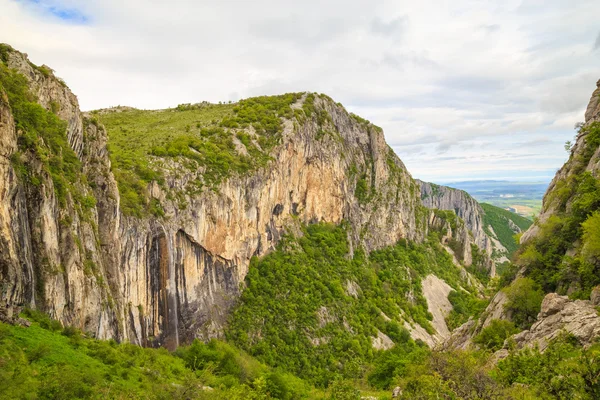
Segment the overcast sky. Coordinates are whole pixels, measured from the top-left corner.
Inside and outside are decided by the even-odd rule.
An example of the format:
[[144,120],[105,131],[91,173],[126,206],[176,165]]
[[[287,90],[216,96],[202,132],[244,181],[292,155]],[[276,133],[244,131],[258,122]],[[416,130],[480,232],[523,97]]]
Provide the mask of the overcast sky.
[[387,139],[414,177],[439,183],[469,179],[549,180],[567,157],[563,144],[574,136],[573,124],[584,119],[584,110],[600,76],[600,0],[514,0],[386,1],[382,0],[304,1],[95,0],[0,0],[0,40],[26,53],[34,63],[50,65],[77,95],[83,110],[122,105],[144,108],[163,108],[187,102],[236,100],[250,96],[298,91],[325,92],[348,109],[383,127]]

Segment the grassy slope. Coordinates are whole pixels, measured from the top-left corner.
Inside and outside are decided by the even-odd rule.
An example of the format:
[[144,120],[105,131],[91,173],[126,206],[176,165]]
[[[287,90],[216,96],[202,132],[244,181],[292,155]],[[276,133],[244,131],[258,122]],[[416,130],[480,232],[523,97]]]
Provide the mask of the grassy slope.
[[[361,395],[390,400],[390,391],[356,390],[361,382],[335,379],[326,391],[315,389],[293,376],[266,367],[228,344],[213,341],[207,345],[196,342],[171,354],[163,349],[145,349],[131,345],[85,338],[77,331],[70,328],[62,329],[57,323],[37,314],[31,327],[27,328],[0,323],[0,399],[231,399],[235,400],[300,399],[344,399],[359,400]],[[592,400],[600,397],[600,344],[584,350],[570,337],[561,337],[542,355],[536,350],[510,351],[509,356],[494,367],[490,360],[491,353],[467,351],[432,352],[425,348],[401,344],[390,350],[378,354],[370,371],[375,385],[401,386],[404,392],[402,399],[477,398],[500,398],[539,399],[572,398]]]
[[500,242],[509,252],[509,258],[519,248],[514,238],[515,233],[510,228],[507,221],[510,220],[518,226],[523,231],[527,230],[533,222],[528,219],[511,212],[486,203],[480,203],[485,213],[484,218],[484,229],[490,234],[489,230],[486,226],[491,226],[496,234]]
[[[146,188],[150,182],[155,181],[163,185],[166,172],[176,176],[189,171],[194,174],[201,172],[184,189],[187,195],[207,189],[215,189],[221,181],[235,174],[244,174],[266,165],[270,160],[270,150],[280,142],[283,127],[282,118],[292,118],[295,114],[291,106],[302,94],[287,94],[278,96],[266,96],[246,99],[234,104],[213,104],[181,105],[174,109],[160,110],[112,109],[93,112],[95,116],[106,128],[109,139],[108,147],[115,176],[118,182],[124,213],[140,217],[151,211],[160,216],[160,212],[148,201]],[[176,198],[183,193],[178,192],[169,194]],[[241,152],[236,145],[246,149]],[[175,166],[167,161],[176,161]]]
[[[276,372],[261,364],[244,353],[224,343],[214,341],[206,345],[199,342],[180,348],[173,354],[163,349],[142,348],[134,345],[85,338],[77,330],[70,328],[62,329],[59,323],[51,320],[39,313],[31,312],[29,317],[35,321],[30,328],[0,324],[0,399],[40,398],[65,399],[83,398],[148,399],[261,399],[277,394],[277,398],[321,398],[326,394],[315,390],[300,380],[287,374]],[[205,386],[210,386],[213,390],[201,390]]]
[[[382,386],[391,378],[369,377],[368,371],[379,356],[372,346],[371,337],[382,331],[403,348],[406,354],[420,351],[420,347],[412,341],[403,326],[403,320],[416,322],[432,332],[427,305],[421,291],[421,280],[430,273],[434,273],[455,288],[470,288],[460,277],[460,271],[452,262],[450,257],[439,245],[434,234],[426,244],[421,245],[404,242],[366,255],[355,249],[353,257],[349,255],[347,235],[343,226],[316,224],[304,228],[304,236],[300,238],[288,237],[280,244],[278,250],[260,259],[253,260],[246,281],[246,288],[242,294],[239,305],[232,315],[227,336],[234,343],[269,365],[282,368],[320,386],[327,386],[337,375]],[[464,322],[476,309],[473,305],[474,295],[458,289],[454,300],[463,307],[451,319]],[[356,294],[348,292],[349,285],[354,287]]]

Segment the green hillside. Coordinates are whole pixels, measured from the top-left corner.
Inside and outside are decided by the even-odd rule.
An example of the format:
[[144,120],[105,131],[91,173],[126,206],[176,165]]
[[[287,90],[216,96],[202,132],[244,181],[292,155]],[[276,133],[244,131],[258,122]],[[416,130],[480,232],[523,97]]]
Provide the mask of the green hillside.
[[[391,400],[391,390],[377,390],[372,387],[391,387],[398,385],[404,389],[401,399],[569,399],[595,400],[600,397],[600,344],[585,349],[569,336],[558,337],[542,355],[536,348],[512,352],[495,366],[490,361],[490,351],[431,351],[410,341],[399,343],[392,349],[375,353],[373,363],[362,369],[357,367],[356,372],[368,374],[370,388],[358,379],[344,379],[337,375],[327,389],[317,389],[290,374],[266,366],[229,344],[216,341],[204,344],[197,341],[174,352],[88,338],[76,329],[65,327],[39,313],[27,312],[23,315],[33,321],[30,327],[11,326],[0,322],[0,399],[108,399],[263,400],[274,399],[359,400],[363,398]],[[503,339],[494,324],[476,340],[491,349]],[[289,361],[301,360],[301,352]]]
[[196,341],[192,345],[181,347],[173,354],[163,349],[142,348],[138,346],[88,338],[76,329],[68,327],[62,328],[61,324],[37,312],[29,311],[23,316],[35,322],[29,327],[12,326],[0,322],[0,399],[264,399],[272,395],[282,399],[312,398],[324,398],[325,393],[314,392],[308,384],[288,374],[274,371],[226,343],[214,341],[206,344]]
[[[234,174],[244,174],[263,166],[270,160],[269,152],[280,140],[283,127],[281,117],[293,118],[296,113],[291,107],[303,94],[296,93],[277,96],[264,96],[242,100],[234,104],[218,104],[202,103],[193,105],[183,104],[173,109],[159,110],[140,110],[128,108],[118,108],[94,111],[94,121],[99,121],[106,129],[109,138],[108,147],[115,177],[119,186],[122,207],[125,213],[141,216],[150,210],[145,194],[145,189],[152,180],[163,184],[165,170],[177,173],[203,171],[185,189],[190,194],[217,187],[222,180]],[[236,148],[236,143],[245,149],[246,154],[241,154]],[[303,116],[312,110],[297,110]],[[310,107],[311,102],[306,100],[304,108]],[[169,161],[177,161],[177,167],[172,166]]]
[[[484,218],[484,229],[488,235],[498,238],[499,242],[508,250],[508,258],[511,258],[519,246],[514,237],[516,233],[510,226],[508,221],[512,221],[521,231],[526,231],[531,225],[533,222],[517,214],[486,203],[480,203],[485,213]],[[491,226],[496,235],[492,234],[489,228]]]
[[466,321],[471,314],[485,307],[467,306],[477,303],[474,291],[461,277],[460,269],[454,265],[448,253],[442,249],[434,233],[424,245],[402,241],[395,246],[372,252],[368,255],[357,249],[350,255],[346,232],[343,226],[318,224],[305,227],[303,237],[287,237],[273,253],[252,262],[238,308],[233,312],[227,334],[228,339],[266,364],[284,369],[301,377],[318,386],[327,386],[338,375],[384,387],[388,386],[391,377],[372,376],[367,373],[379,355],[372,345],[371,338],[382,332],[403,349],[404,354],[421,353],[421,347],[411,340],[403,322],[418,324],[433,334],[426,301],[422,294],[421,280],[432,272],[456,289],[453,301],[462,305],[451,317],[455,321]]

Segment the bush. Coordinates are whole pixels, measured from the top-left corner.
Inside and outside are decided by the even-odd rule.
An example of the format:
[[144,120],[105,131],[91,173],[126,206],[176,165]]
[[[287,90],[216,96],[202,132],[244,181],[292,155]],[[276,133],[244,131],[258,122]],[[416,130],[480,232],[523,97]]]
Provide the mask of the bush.
[[582,248],[582,253],[585,258],[589,259],[593,262],[597,262],[600,257],[600,211],[596,211],[584,222],[582,223],[583,233],[582,239],[583,243]]
[[503,289],[508,299],[504,307],[506,311],[510,313],[511,318],[517,326],[523,329],[529,328],[535,320],[540,310],[544,295],[538,285],[530,278],[522,277],[517,279],[508,287]]
[[360,392],[353,386],[351,382],[343,380],[340,376],[333,381],[330,387],[330,391],[329,400],[361,400]]
[[512,322],[504,320],[492,320],[489,326],[483,329],[473,340],[473,342],[480,345],[489,350],[494,351],[498,350],[503,347],[504,342],[506,339],[514,334],[519,332],[519,329]]
[[449,293],[448,298],[453,307],[446,320],[449,330],[454,330],[466,322],[467,322],[470,317],[476,318],[484,311],[488,304],[489,300],[479,298],[473,294],[460,290],[454,290]]

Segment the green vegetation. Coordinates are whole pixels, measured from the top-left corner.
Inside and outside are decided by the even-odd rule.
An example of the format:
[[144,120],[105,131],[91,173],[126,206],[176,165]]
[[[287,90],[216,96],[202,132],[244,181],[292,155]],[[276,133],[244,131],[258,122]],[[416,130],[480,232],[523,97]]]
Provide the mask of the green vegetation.
[[2,43],[0,43],[0,61],[4,63],[8,63],[9,57],[9,53],[15,50],[9,45]]
[[197,342],[179,348],[173,355],[163,349],[142,348],[131,344],[118,344],[114,341],[101,341],[88,338],[77,329],[70,327],[63,328],[59,323],[38,312],[28,311],[25,316],[35,322],[28,328],[13,326],[0,323],[0,399],[98,399],[103,398],[126,399],[271,399],[325,398],[325,393],[316,392],[304,382],[288,374],[273,370],[261,364],[244,353],[223,342],[213,341],[207,344]]
[[[427,304],[421,292],[421,279],[432,272],[454,287],[469,287],[461,280],[459,269],[453,264],[449,255],[440,247],[438,237],[432,236],[427,243],[421,245],[402,241],[395,246],[376,251],[367,256],[358,248],[350,258],[346,231],[343,226],[318,224],[304,227],[302,237],[285,237],[278,246],[278,250],[260,259],[253,259],[239,304],[232,314],[227,333],[228,339],[266,364],[286,370],[320,387],[326,387],[337,375],[365,383],[365,378],[382,388],[388,382],[384,376],[369,378],[368,367],[378,360],[387,364],[387,356],[380,357],[370,341],[380,330],[409,353],[419,349],[403,326],[403,322],[416,323],[433,333],[430,321],[432,317],[427,310]],[[464,297],[474,297],[469,293],[463,293]],[[460,313],[469,313],[471,309],[464,309]]]
[[492,320],[489,326],[485,328],[473,339],[474,343],[478,344],[492,351],[500,350],[507,338],[519,332],[519,330],[512,322],[504,320]]
[[595,122],[583,128],[581,134],[585,134],[585,146],[579,154],[572,154],[570,161],[571,168],[568,178],[558,181],[555,188],[546,198],[546,203],[556,208],[556,212],[540,225],[539,233],[520,250],[519,264],[526,267],[526,274],[538,283],[546,293],[555,291],[561,294],[570,293],[571,298],[589,298],[591,289],[600,283],[600,258],[594,255],[594,249],[598,241],[597,224],[598,218],[596,212],[600,211],[600,181],[585,169],[594,153],[600,145],[600,123]]
[[513,351],[495,367],[490,363],[489,352],[457,351],[433,352],[421,362],[412,364],[405,372],[395,377],[395,383],[404,389],[401,399],[585,399],[590,400],[599,398],[600,390],[600,345],[596,345],[588,349],[584,349],[569,337],[562,337],[552,343],[543,354],[536,349]]
[[[291,374],[270,368],[229,344],[213,340],[206,344],[196,341],[171,353],[163,349],[142,348],[134,345],[91,339],[74,327],[66,327],[38,312],[27,310],[24,316],[33,321],[30,328],[0,324],[0,399],[197,399],[265,400],[270,399],[359,399],[367,394],[379,399],[390,399],[390,387],[399,386],[404,390],[401,399],[570,399],[594,400],[600,396],[600,344],[583,349],[575,338],[565,335],[551,342],[543,354],[537,349],[511,350],[508,356],[494,367],[490,360],[491,353],[486,351],[433,351],[404,337],[390,350],[377,352],[368,371],[368,383],[375,388],[388,388],[385,392],[374,390],[361,390],[361,382],[336,375],[326,390],[318,390]],[[489,329],[489,343],[499,343],[501,335],[497,335]],[[499,331],[515,331],[504,322]]]
[[[142,217],[151,211],[151,203],[146,193],[148,184],[153,181],[163,185],[165,169],[177,175],[187,170],[192,173],[201,172],[186,188],[188,195],[207,189],[215,190],[220,182],[234,174],[244,174],[264,166],[271,160],[270,152],[280,141],[283,128],[281,118],[291,118],[295,115],[291,106],[302,94],[288,94],[279,96],[265,96],[242,100],[236,104],[213,104],[203,103],[195,105],[183,104],[174,109],[147,111],[131,109],[110,109],[95,113],[101,122],[106,127],[109,138],[108,146],[114,173],[117,180],[121,197],[121,207],[126,214]],[[242,146],[247,154],[236,149],[236,141]],[[169,159],[176,161],[178,166],[173,166]]]
[[75,204],[80,205],[79,211],[83,214],[91,202],[95,203],[95,199],[86,197],[82,193],[81,187],[76,188],[76,184],[87,182],[86,178],[81,172],[81,165],[76,155],[69,145],[66,134],[66,122],[59,119],[56,115],[40,106],[29,90],[26,78],[22,75],[0,63],[0,91],[6,92],[19,135],[18,140],[18,152],[12,155],[11,160],[20,179],[34,186],[39,186],[43,177],[29,167],[29,160],[34,159],[42,165],[42,171],[51,177],[58,202],[62,206],[66,205],[68,195],[72,195]]
[[469,293],[462,290],[456,290],[449,293],[448,298],[453,307],[453,309],[445,320],[450,330],[454,330],[466,322],[471,317],[477,318],[485,309],[489,303],[489,300],[476,297]]
[[583,234],[582,237],[582,254],[585,260],[587,260],[591,263],[598,262],[600,259],[600,211],[596,211],[582,223]]
[[501,384],[505,386],[520,387],[528,391],[530,397],[519,397],[523,398],[556,399],[600,399],[600,345],[597,344],[587,349],[583,349],[577,342],[576,338],[564,335],[555,341],[542,353],[537,349],[525,349],[518,352],[514,352],[507,358],[499,362],[497,367],[492,376]]
[[532,222],[526,218],[520,216],[514,213],[486,203],[480,203],[485,213],[484,216],[484,229],[488,235],[493,236],[491,233],[490,226],[492,228],[501,244],[508,250],[509,258],[515,253],[519,246],[514,238],[515,232],[510,228],[509,221],[511,221],[523,231],[525,231],[531,226]]
[[511,318],[520,328],[525,329],[529,328],[536,318],[540,310],[544,294],[537,284],[531,278],[521,277],[513,281],[509,287],[503,289],[507,297],[507,301],[504,308],[509,312]]

